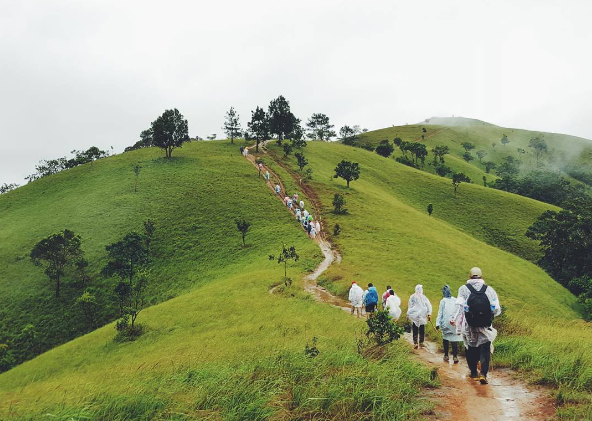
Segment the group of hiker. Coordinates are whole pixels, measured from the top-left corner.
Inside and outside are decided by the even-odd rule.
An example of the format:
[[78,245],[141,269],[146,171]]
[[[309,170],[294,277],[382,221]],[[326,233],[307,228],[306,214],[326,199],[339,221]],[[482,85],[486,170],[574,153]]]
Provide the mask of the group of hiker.
[[[290,197],[287,192],[282,193],[281,185],[276,182],[274,189],[275,193],[280,197],[284,196],[283,200],[284,204],[295,216],[297,220],[301,223],[303,228],[312,239],[321,234],[321,225],[319,220],[314,220],[314,216],[305,209],[304,200],[299,200],[299,196],[296,192]],[[248,157],[249,151],[248,147],[240,146],[240,152],[243,157]],[[266,182],[270,182],[270,173],[266,169],[263,175]],[[258,161],[257,166],[259,173],[260,177],[264,168],[262,163]]]
[[[460,287],[456,298],[452,296],[452,292],[448,284],[442,287],[442,294],[437,313],[435,329],[441,333],[444,352],[443,361],[450,362],[449,352],[451,348],[454,365],[458,363],[458,343],[463,342],[471,379],[478,380],[482,384],[488,384],[487,376],[489,369],[493,342],[498,334],[492,326],[493,318],[501,314],[499,299],[495,290],[483,281],[481,268],[475,267],[469,271],[469,279]],[[431,322],[432,308],[430,301],[424,294],[422,285],[416,285],[414,294],[410,296],[408,303],[407,318],[411,326],[412,336],[415,349],[423,348],[426,323]],[[360,317],[364,306],[367,316],[374,313],[379,303],[378,293],[373,284],[369,283],[365,291],[353,281],[349,293],[352,314]],[[390,317],[396,321],[401,317],[401,301],[392,288],[388,286],[382,297],[382,309],[388,311]]]

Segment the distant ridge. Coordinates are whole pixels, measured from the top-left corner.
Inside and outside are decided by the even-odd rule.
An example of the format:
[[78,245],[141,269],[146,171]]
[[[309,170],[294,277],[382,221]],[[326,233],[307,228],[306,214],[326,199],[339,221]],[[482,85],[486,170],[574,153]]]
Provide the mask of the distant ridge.
[[476,119],[461,117],[431,117],[417,124],[441,125],[442,126],[488,126],[497,127],[496,125],[480,120]]

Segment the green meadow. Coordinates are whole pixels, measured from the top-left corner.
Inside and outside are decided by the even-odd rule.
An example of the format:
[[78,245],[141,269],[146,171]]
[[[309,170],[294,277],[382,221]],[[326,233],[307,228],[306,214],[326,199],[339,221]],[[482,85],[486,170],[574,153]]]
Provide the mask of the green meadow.
[[[321,261],[322,254],[238,151],[239,142],[191,142],[175,152],[169,162],[154,148],[125,153],[44,178],[0,197],[0,249],[0,292],[9,304],[3,307],[0,343],[30,323],[35,325],[48,351],[0,375],[0,419],[17,420],[55,419],[148,420],[244,420],[325,419],[378,420],[421,419],[431,408],[421,397],[422,388],[438,386],[436,374],[411,357],[409,347],[402,341],[391,344],[379,355],[359,352],[357,344],[365,324],[340,310],[318,302],[302,291],[300,279]],[[582,419],[591,415],[592,369],[592,331],[580,316],[575,297],[534,264],[540,253],[538,245],[524,236],[524,232],[549,205],[479,185],[462,183],[456,197],[450,180],[396,163],[360,148],[311,141],[303,150],[314,173],[308,183],[322,203],[322,227],[344,259],[326,271],[319,281],[336,294],[345,296],[352,279],[363,285],[373,281],[381,294],[389,283],[405,303],[417,284],[422,284],[436,311],[442,285],[449,284],[454,292],[465,280],[471,266],[481,266],[485,280],[497,290],[505,313],[497,323],[499,329],[494,364],[516,368],[528,382],[548,385],[556,396],[561,419]],[[138,316],[147,331],[134,342],[116,343],[113,322],[89,333],[81,313],[72,300],[86,288],[70,280],[62,298],[56,301],[49,279],[27,259],[33,243],[51,233],[68,227],[82,236],[93,287],[109,291],[114,283],[98,274],[106,261],[105,247],[133,229],[139,230],[147,217],[157,223],[148,295],[151,306]],[[285,159],[274,143],[262,160],[280,176],[289,193],[301,193],[294,156]],[[270,295],[270,288],[282,282],[283,270],[267,256],[278,252],[282,243],[296,246],[301,259],[287,268],[294,283]],[[342,158],[360,163],[361,176],[346,189],[345,180],[333,178],[333,169]],[[233,219],[241,216],[253,223],[244,249]],[[331,201],[335,192],[345,196],[348,215],[333,215]],[[315,359],[305,356],[305,345],[313,345],[313,337],[320,352]],[[142,165],[135,194],[133,165]],[[105,308],[104,321],[113,318],[116,308]],[[333,225],[340,224],[342,233],[333,237]],[[435,206],[431,218],[425,209],[430,202]],[[499,130],[478,125],[468,129]],[[433,133],[440,126],[425,126],[429,133]]]

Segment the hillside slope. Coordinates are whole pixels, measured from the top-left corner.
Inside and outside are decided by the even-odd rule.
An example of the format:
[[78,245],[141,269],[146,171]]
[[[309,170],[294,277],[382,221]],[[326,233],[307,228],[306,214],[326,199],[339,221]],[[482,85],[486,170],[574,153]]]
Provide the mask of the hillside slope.
[[[522,161],[524,170],[536,169],[535,155],[529,145],[530,140],[536,136],[546,140],[548,147],[548,153],[544,155],[545,166],[554,172],[566,165],[592,165],[592,140],[568,135],[499,127],[479,120],[455,118],[431,118],[429,123],[421,123],[413,125],[395,126],[368,132],[360,135],[354,143],[357,146],[376,147],[381,140],[386,139],[391,141],[397,137],[409,142],[422,142],[426,144],[429,153],[424,170],[434,173],[434,169],[429,165],[432,159],[431,149],[437,146],[449,146],[450,154],[446,156],[446,163],[453,171],[466,173],[475,183],[482,184],[482,177],[486,176],[489,182],[495,180],[496,176],[492,173],[486,174],[483,162],[489,161],[499,164],[506,156],[512,156]],[[474,159],[468,163],[461,158],[465,151],[461,145],[464,141],[475,145],[475,149],[471,151]],[[477,150],[486,152],[481,163],[476,155]],[[504,146],[500,141],[505,134],[510,142]],[[401,156],[401,152],[397,149],[393,157]],[[517,149],[522,149],[525,153],[519,153]]]
[[[392,419],[393,413],[402,419],[421,415],[426,406],[413,399],[419,387],[430,384],[430,373],[408,359],[405,343],[394,343],[383,360],[365,359],[356,350],[356,336],[363,324],[340,310],[315,302],[301,291],[298,281],[278,295],[267,292],[282,279],[281,269],[267,258],[284,241],[295,246],[303,257],[296,267],[289,268],[289,276],[296,280],[319,260],[320,252],[258,177],[252,166],[238,156],[237,147],[218,142],[188,145],[177,155],[195,155],[187,175],[201,165],[206,172],[225,158],[224,177],[208,187],[209,196],[226,195],[230,184],[237,182],[244,199],[239,208],[256,221],[247,239],[251,247],[242,250],[231,216],[238,209],[232,200],[218,202],[230,235],[228,250],[220,247],[209,259],[220,268],[186,294],[145,310],[140,316],[148,332],[133,343],[113,343],[114,329],[109,325],[48,352],[0,376],[0,417],[24,420],[49,412],[57,416],[90,416],[107,419],[179,419],[307,419],[313,417],[339,419]],[[417,283],[422,283],[435,308],[443,285],[448,283],[454,291],[464,282],[469,267],[481,265],[487,281],[497,289],[506,315],[497,323],[501,333],[496,343],[495,364],[511,365],[528,371],[531,380],[561,388],[562,403],[588,402],[592,389],[591,330],[578,316],[574,297],[533,264],[496,246],[536,253],[536,246],[522,235],[525,229],[548,205],[475,185],[462,185],[456,198],[449,181],[402,165],[361,149],[313,141],[303,150],[314,173],[309,185],[323,207],[323,226],[329,234],[337,222],[343,230],[333,240],[344,259],[327,271],[323,284],[343,295],[353,279],[363,284],[373,282],[381,292],[390,283],[405,303]],[[169,261],[170,253],[154,262],[162,284],[180,267],[183,272],[177,284],[189,287],[201,272],[201,261]],[[269,149],[278,162],[263,158],[285,181],[289,194],[298,188],[297,181],[289,180],[289,172],[296,172],[295,160],[279,158],[280,152],[275,144]],[[361,177],[347,189],[343,180],[332,178],[334,166],[343,158],[361,163]],[[335,193],[345,195],[349,215],[332,215],[330,203]],[[319,358],[305,358],[304,346],[318,337]],[[182,229],[195,214],[190,206],[177,235],[188,235]],[[424,207],[433,202],[435,214],[429,218]],[[178,216],[179,199],[170,208]],[[168,240],[160,238],[160,247],[167,249]]]

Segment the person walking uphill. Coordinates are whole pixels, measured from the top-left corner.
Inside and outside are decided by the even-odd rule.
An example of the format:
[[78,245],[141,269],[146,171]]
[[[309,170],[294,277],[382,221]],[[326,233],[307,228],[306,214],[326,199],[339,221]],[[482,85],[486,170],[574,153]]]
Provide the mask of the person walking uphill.
[[449,347],[451,344],[454,365],[458,363],[458,342],[462,342],[462,337],[456,333],[456,328],[449,322],[454,318],[457,309],[456,298],[452,296],[449,285],[445,285],[442,289],[443,298],[440,302],[438,312],[436,323],[436,329],[441,331],[443,340],[444,356],[443,358],[445,362],[449,362]]
[[361,312],[363,300],[364,292],[362,288],[358,286],[354,280],[350,289],[349,294],[349,298],[352,308],[351,313],[357,312],[358,319],[361,315]]
[[[471,379],[479,380],[481,384],[488,384],[487,376],[491,357],[491,345],[498,333],[492,326],[493,318],[501,314],[501,308],[496,291],[483,282],[481,268],[475,267],[470,270],[470,278],[464,285],[459,288],[456,302],[457,306],[456,314],[451,321],[451,325],[456,325],[457,333],[461,332],[466,350],[466,357]],[[481,366],[481,372],[477,374],[477,365],[480,360]]]
[[[415,293],[410,296],[408,304],[407,318],[412,322],[414,348],[423,347],[423,345],[425,334],[425,325],[431,320],[432,306],[428,298],[423,293],[423,286],[419,284],[415,286]],[[418,335],[419,337],[419,346],[418,343]]]
[[368,285],[368,290],[364,292],[364,304],[366,309],[366,313],[374,313],[375,310],[378,303],[378,294],[376,289],[371,282]]

